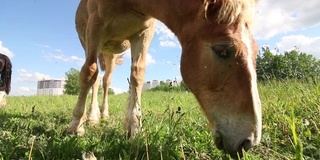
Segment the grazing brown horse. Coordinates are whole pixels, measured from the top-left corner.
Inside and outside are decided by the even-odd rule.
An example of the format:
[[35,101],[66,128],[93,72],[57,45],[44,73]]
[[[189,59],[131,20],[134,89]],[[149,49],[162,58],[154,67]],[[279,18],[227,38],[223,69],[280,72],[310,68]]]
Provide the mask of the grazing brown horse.
[[[142,87],[144,82],[146,54],[154,33],[155,19],[161,20],[177,37],[182,47],[181,64],[181,73],[184,81],[198,101],[211,127],[215,142],[219,149],[223,149],[234,157],[242,156],[242,150],[246,150],[260,143],[261,135],[261,106],[257,87],[255,65],[255,60],[258,48],[253,38],[251,30],[255,0],[128,0],[81,0],[76,15],[76,26],[79,37],[86,54],[86,60],[80,71],[80,92],[77,103],[73,111],[73,119],[65,133],[69,134],[76,133],[81,135],[85,132],[83,124],[86,120],[86,111],[85,106],[87,94],[92,86],[96,88],[98,72],[97,59],[102,59],[102,65],[106,72],[103,82],[105,91],[110,84],[111,74],[114,68],[117,55],[131,47],[131,58],[130,93],[125,122],[126,131],[129,137],[139,132],[142,125],[141,100]],[[89,123],[95,123],[99,121],[100,112],[96,101],[96,105],[91,105],[89,117]],[[108,116],[107,107],[107,97],[105,96],[101,109],[103,117]]]
[[0,78],[0,106],[4,106],[7,104],[6,99],[6,95],[10,93],[11,87],[11,83],[12,65],[10,59],[5,55],[0,53],[0,73],[1,77]]

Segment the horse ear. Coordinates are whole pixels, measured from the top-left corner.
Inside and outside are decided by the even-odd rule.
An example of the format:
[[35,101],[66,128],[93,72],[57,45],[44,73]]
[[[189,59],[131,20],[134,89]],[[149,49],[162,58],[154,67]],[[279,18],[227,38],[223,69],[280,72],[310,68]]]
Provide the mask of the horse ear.
[[217,10],[215,9],[222,5],[222,0],[203,0],[204,7],[204,11],[205,17],[207,20],[209,16],[210,17],[212,15],[214,15],[218,12],[216,12]]
[[[223,0],[202,0],[203,4],[207,4],[205,3],[210,4],[221,4],[222,2],[221,1]],[[256,1],[257,1],[258,0],[256,0]]]

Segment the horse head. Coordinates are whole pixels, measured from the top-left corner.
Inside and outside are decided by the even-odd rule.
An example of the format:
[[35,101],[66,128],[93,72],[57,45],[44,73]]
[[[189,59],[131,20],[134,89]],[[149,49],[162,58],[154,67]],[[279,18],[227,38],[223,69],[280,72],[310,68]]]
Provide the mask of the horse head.
[[195,16],[189,20],[184,20],[184,25],[180,27],[181,32],[176,32],[179,40],[182,46],[181,69],[181,73],[184,81],[189,88],[194,94],[198,101],[211,126],[215,141],[219,149],[223,149],[232,155],[233,157],[242,156],[242,149],[247,150],[253,146],[259,144],[261,137],[262,116],[261,115],[261,104],[258,92],[257,83],[257,78],[255,68],[255,60],[258,52],[258,48],[253,38],[251,30],[252,21],[252,13],[255,2],[252,0],[216,0],[214,1],[206,0],[201,8]]

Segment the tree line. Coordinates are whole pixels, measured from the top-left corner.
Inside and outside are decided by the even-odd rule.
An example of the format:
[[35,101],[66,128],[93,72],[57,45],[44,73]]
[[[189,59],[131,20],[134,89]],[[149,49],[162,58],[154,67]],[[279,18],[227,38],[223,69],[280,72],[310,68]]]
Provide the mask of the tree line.
[[[275,55],[268,47],[263,47],[259,53],[256,60],[256,69],[258,81],[277,80],[281,80],[296,79],[300,80],[311,79],[320,79],[320,60],[314,57],[313,55],[302,52],[301,53],[297,47],[293,50],[289,51],[285,51],[283,54],[279,54],[279,50]],[[76,69],[72,68],[67,72],[65,73],[66,77],[65,94],[77,95],[80,89],[79,84],[79,75],[80,71]],[[180,91],[184,92],[189,90],[183,81],[179,85],[175,86],[170,85],[165,83],[161,85],[151,89],[150,91],[167,91],[165,92],[174,91]],[[114,94],[114,91],[109,87],[109,94]],[[101,85],[98,91],[102,93],[102,89]]]
[[[79,77],[80,71],[74,68],[72,68],[67,72],[65,73],[66,77],[66,82],[64,88],[64,94],[73,95],[78,95],[80,91]],[[115,93],[113,89],[111,88],[109,88],[108,93],[110,95],[114,95]],[[101,85],[100,84],[98,92],[99,94],[103,93],[103,90]]]
[[272,80],[302,79],[320,79],[320,60],[315,58],[313,55],[301,52],[299,50],[296,46],[294,50],[286,51],[282,54],[276,54],[272,53],[268,47],[264,47],[260,53],[257,57],[256,61],[256,65],[257,77],[259,81]]

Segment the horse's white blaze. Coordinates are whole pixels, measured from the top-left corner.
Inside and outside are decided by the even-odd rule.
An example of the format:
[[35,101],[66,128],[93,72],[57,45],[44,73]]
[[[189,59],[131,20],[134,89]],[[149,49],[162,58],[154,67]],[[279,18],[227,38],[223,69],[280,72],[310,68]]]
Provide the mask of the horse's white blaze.
[[251,45],[251,35],[249,29],[243,23],[242,27],[242,31],[241,36],[242,36],[242,40],[246,46],[248,55],[247,56],[247,66],[249,70],[251,77],[251,91],[255,117],[255,121],[257,122],[255,128],[255,133],[253,142],[256,146],[259,142],[260,144],[261,137],[262,121],[261,104],[258,91],[257,82],[257,77],[256,72],[253,61],[253,53]]

